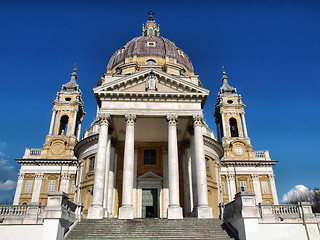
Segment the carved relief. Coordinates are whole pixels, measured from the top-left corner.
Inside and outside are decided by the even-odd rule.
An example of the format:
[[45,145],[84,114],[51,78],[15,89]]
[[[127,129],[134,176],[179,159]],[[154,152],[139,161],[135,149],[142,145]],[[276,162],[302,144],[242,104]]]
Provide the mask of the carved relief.
[[235,175],[233,174],[229,174],[227,175],[226,176],[228,181],[234,181],[235,179]]
[[156,75],[152,72],[151,72],[149,76],[146,79],[146,87],[145,85],[146,91],[157,91],[158,85],[158,79]]
[[259,175],[257,174],[251,174],[252,180],[255,181],[259,181]]
[[25,173],[18,173],[18,177],[19,181],[21,178],[23,180],[25,177]]
[[35,179],[43,179],[44,177],[44,173],[38,173],[35,175]]
[[193,115],[193,124],[195,127],[198,126],[202,126],[203,120],[203,114],[197,114]]
[[110,121],[110,114],[106,113],[99,113],[99,115],[100,123],[103,124],[108,125]]
[[167,114],[167,121],[169,126],[176,126],[177,124],[177,122],[178,116],[173,114],[169,114],[168,116]]
[[134,114],[127,114],[126,113],[125,118],[126,125],[134,125],[136,120],[136,115]]
[[53,141],[51,146],[50,148],[53,154],[58,155],[60,155],[64,153],[65,151],[65,145],[64,141],[63,141],[57,140],[59,141]]

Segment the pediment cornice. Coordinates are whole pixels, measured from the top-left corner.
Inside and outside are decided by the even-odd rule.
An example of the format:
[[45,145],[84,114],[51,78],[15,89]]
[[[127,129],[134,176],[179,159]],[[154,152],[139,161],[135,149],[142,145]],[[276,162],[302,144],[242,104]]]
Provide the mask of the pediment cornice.
[[[165,73],[160,70],[156,69],[147,69],[142,71],[111,81],[93,89],[95,94],[100,94],[104,92],[114,91],[119,92],[127,87],[131,87],[135,85],[144,81],[148,75],[152,72],[158,77],[160,83],[163,83],[176,88],[184,90],[183,92],[196,93],[200,93],[208,95],[210,91],[194,84],[182,78]],[[162,93],[160,92],[154,92],[157,93]],[[148,91],[144,93],[149,93]]]
[[[93,89],[96,97],[98,101],[103,100],[115,100],[119,101],[123,100],[138,101],[151,100],[157,101],[165,99],[171,101],[175,101],[183,99],[201,102],[203,106],[210,92],[210,91],[197,85],[182,78],[165,73],[160,70],[156,69],[147,69],[142,71],[111,81]],[[163,84],[170,88],[174,89],[172,92],[168,91],[165,92],[161,91],[129,91],[124,89],[131,88],[145,82],[147,78],[152,71],[158,78],[159,84]]]

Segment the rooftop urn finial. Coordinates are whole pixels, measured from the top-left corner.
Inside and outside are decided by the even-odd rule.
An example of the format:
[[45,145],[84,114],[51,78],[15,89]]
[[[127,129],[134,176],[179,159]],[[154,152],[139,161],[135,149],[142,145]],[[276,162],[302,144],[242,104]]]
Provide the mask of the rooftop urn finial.
[[222,65],[223,73],[222,82],[223,84],[221,88],[220,89],[220,94],[235,94],[237,93],[236,88],[233,87],[228,84],[228,78],[225,71],[225,67],[223,66]]
[[160,30],[159,25],[157,25],[153,17],[154,13],[155,14],[153,11],[149,11],[148,14],[149,14],[149,18],[145,25],[143,25],[142,30],[142,36],[150,37],[155,36],[160,36]]
[[72,92],[80,90],[78,89],[78,85],[76,81],[76,80],[78,77],[76,73],[77,69],[77,64],[76,62],[73,70],[73,71],[70,76],[71,76],[71,78],[69,82],[63,85],[62,84],[62,89],[63,91]]

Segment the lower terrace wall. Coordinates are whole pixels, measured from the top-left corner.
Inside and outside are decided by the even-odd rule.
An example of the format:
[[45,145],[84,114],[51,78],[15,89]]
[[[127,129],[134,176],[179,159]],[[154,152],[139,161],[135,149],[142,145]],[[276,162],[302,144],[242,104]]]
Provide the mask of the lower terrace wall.
[[296,205],[287,205],[255,204],[255,195],[252,193],[239,193],[235,196],[235,200],[221,207],[221,211],[224,221],[227,225],[231,225],[237,232],[240,240],[303,240],[320,240],[320,230],[319,232],[320,219],[313,214],[309,203],[300,203]]

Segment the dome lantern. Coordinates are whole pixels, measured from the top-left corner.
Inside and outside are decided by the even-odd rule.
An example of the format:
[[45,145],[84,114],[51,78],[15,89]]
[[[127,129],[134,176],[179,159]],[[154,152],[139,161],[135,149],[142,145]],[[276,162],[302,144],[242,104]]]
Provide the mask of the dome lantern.
[[142,32],[142,36],[148,37],[153,36],[160,36],[160,29],[159,25],[157,25],[153,17],[154,12],[150,11],[149,14],[149,18],[145,25],[143,23]]

